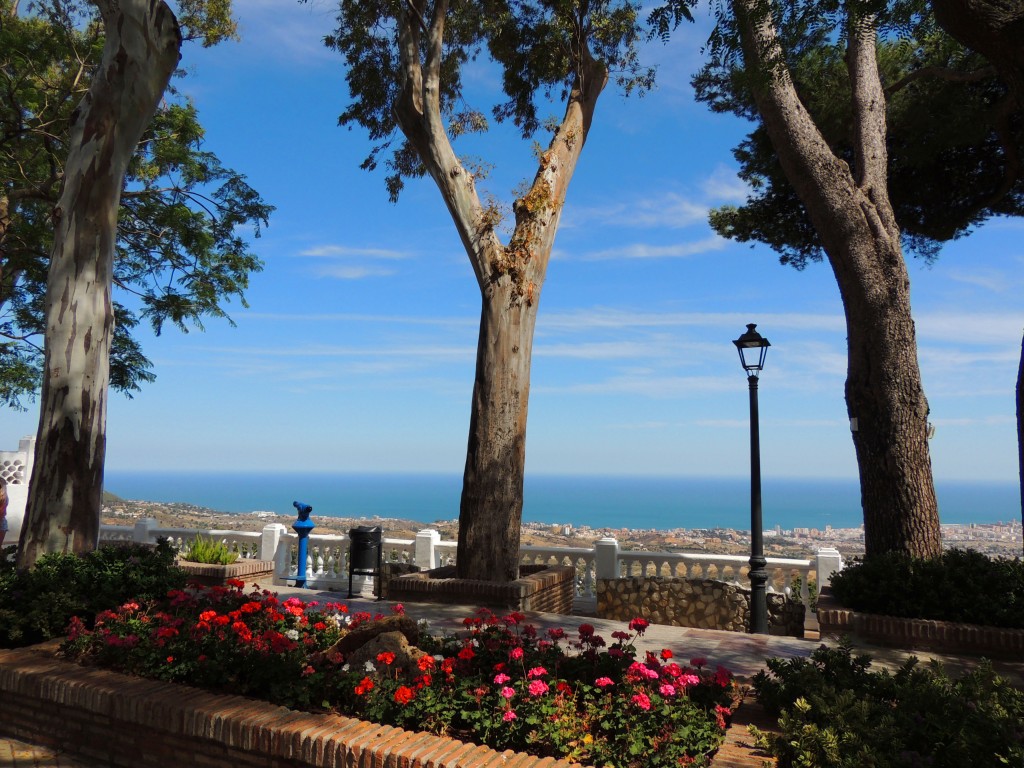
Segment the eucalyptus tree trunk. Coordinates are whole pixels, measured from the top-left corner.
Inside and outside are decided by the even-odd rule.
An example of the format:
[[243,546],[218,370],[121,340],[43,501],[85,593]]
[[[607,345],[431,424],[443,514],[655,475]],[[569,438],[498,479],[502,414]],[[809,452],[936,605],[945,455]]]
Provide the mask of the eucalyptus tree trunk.
[[18,553],[18,568],[31,567],[42,554],[53,552],[88,552],[97,545],[104,468],[109,357],[114,321],[111,293],[117,216],[125,171],[144,130],[152,117],[179,59],[181,36],[175,15],[162,0],[96,0],[106,29],[103,56],[87,92],[74,115],[62,193],[53,213],[55,232],[46,297],[45,362],[40,419],[31,485]]
[[798,96],[784,64],[767,2],[756,0],[732,0],[740,25],[745,66],[753,75],[755,101],[785,173],[806,208],[826,251],[841,293],[848,331],[848,366],[846,398],[859,470],[867,555],[899,551],[923,558],[941,553],[940,529],[928,445],[928,408],[919,371],[915,331],[911,313],[908,274],[888,193],[885,100],[876,60],[876,32],[873,17],[849,18],[847,64],[852,86],[855,162],[853,169],[833,153]]
[[1024,526],[1024,339],[1022,339],[1022,347],[1016,387],[1016,404],[1019,462],[1019,468],[1022,514],[1022,526]]
[[467,453],[461,500],[457,568],[459,578],[502,581],[517,579],[532,345],[540,295],[567,189],[589,131],[596,103],[608,80],[605,67],[593,59],[583,40],[574,53],[576,73],[563,120],[542,157],[530,190],[514,203],[515,227],[507,245],[501,244],[494,230],[500,219],[495,208],[482,206],[472,176],[456,157],[443,124],[440,107],[441,52],[448,2],[435,2],[429,24],[422,18],[424,3],[410,0],[399,20],[402,74],[401,91],[396,108],[399,124],[442,194],[469,258],[481,290],[482,306]]

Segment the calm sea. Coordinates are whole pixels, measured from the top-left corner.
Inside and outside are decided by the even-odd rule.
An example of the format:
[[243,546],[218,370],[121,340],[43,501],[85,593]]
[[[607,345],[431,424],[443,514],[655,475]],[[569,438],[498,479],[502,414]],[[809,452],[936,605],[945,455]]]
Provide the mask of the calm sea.
[[[295,499],[312,505],[315,516],[403,518],[427,523],[458,518],[462,476],[431,475],[299,473],[170,473],[107,471],[105,489],[121,497],[137,500],[189,503],[225,512],[242,513],[263,510],[292,515]],[[523,521],[636,529],[705,528],[749,528],[750,519],[749,480],[742,478],[713,479],[555,476],[527,476],[525,492]],[[763,484],[763,512],[765,527],[856,527],[862,523],[857,480],[765,480]],[[937,485],[942,523],[989,523],[1021,519],[1019,488],[1018,484],[948,483]]]

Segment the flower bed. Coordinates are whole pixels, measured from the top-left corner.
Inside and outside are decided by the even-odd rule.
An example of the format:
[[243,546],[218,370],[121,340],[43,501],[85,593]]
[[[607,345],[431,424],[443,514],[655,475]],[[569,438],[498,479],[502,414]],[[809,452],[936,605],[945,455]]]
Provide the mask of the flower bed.
[[[193,592],[172,591],[166,600],[152,606],[131,602],[100,615],[92,632],[76,621],[63,651],[69,656],[133,674],[256,697],[295,708],[351,714],[374,722],[463,739],[491,746],[598,765],[631,766],[704,765],[721,742],[737,687],[726,669],[711,670],[702,658],[678,665],[668,649],[639,660],[632,642],[648,625],[639,618],[607,641],[584,624],[575,638],[553,629],[541,637],[517,612],[501,618],[486,610],[466,619],[464,637],[434,638],[416,633],[411,620],[357,614],[351,617],[343,604],[307,605],[295,598],[282,601],[267,591],[244,592],[238,582],[231,588],[214,587]],[[357,649],[345,643],[365,631],[371,640]]]

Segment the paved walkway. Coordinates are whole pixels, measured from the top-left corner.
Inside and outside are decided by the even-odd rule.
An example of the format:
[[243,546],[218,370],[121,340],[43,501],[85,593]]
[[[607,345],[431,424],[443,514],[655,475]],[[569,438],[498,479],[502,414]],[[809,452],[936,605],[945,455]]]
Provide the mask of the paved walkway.
[[[755,635],[657,625],[650,625],[643,636],[634,643],[640,655],[649,650],[657,653],[666,647],[682,662],[699,657],[706,658],[711,666],[724,665],[740,678],[747,680],[763,668],[767,657],[808,657],[823,641],[834,646],[838,638],[825,638],[821,641],[788,637]],[[60,752],[0,736],[0,768],[105,768],[102,764],[71,757]],[[979,659],[922,652],[913,652],[858,643],[857,650],[873,657],[875,667],[896,668],[912,655],[924,661],[934,659],[943,663],[951,674],[975,666]],[[455,633],[463,630],[463,619],[475,614],[472,606],[404,603],[405,613],[417,620],[425,619],[433,633]],[[579,616],[526,612],[527,621],[541,631],[558,626],[575,638],[577,628],[585,623],[595,626],[595,632],[611,642],[611,632],[627,629],[622,622]],[[283,599],[295,595],[306,601],[346,603],[351,611],[391,614],[394,603],[361,597],[347,599],[346,594],[281,586],[273,588]],[[999,673],[1020,685],[1024,685],[1024,660],[1017,662],[1002,661],[993,664]]]

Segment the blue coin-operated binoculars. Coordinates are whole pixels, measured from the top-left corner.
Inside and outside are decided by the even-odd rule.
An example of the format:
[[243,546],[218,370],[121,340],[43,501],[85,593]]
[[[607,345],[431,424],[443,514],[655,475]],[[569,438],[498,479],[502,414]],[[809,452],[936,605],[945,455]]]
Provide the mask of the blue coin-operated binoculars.
[[293,506],[297,509],[298,518],[292,525],[298,536],[297,575],[295,586],[301,588],[306,587],[307,551],[307,539],[310,531],[316,526],[309,518],[312,511],[312,506],[295,500]]

